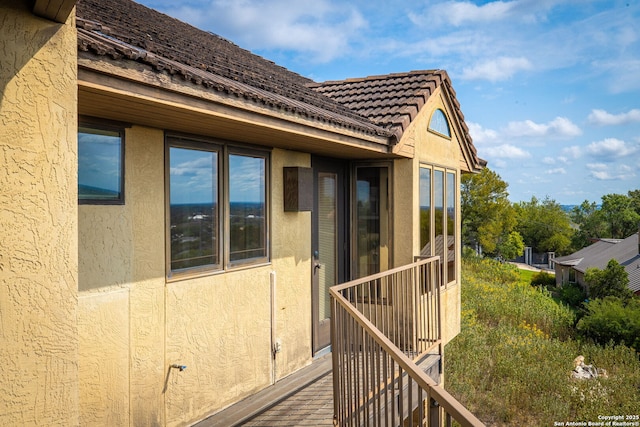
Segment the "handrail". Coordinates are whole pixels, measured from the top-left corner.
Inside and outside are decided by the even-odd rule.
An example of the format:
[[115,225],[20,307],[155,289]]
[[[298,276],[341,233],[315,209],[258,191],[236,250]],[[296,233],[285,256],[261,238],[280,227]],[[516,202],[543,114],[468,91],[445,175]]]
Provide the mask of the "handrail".
[[[434,264],[439,270],[439,257],[432,257],[415,263],[332,287],[330,293],[332,300],[331,308],[334,374],[334,401],[336,421],[340,424],[369,424],[369,417],[374,419],[370,424],[377,425],[385,425],[410,416],[429,421],[429,425],[440,425],[441,412],[438,406],[444,410],[448,426],[452,418],[462,426],[479,427],[485,425],[467,409],[416,365],[414,356],[413,360],[399,348],[397,344],[374,324],[375,318],[369,318],[358,309],[358,300],[351,301],[342,294],[355,286],[392,276],[425,264]],[[353,342],[343,345],[338,339],[341,328],[348,330],[347,335],[353,336]],[[431,289],[414,276],[414,291],[420,294]],[[338,319],[344,316],[357,324],[359,329],[350,324],[337,325]],[[432,290],[439,306],[439,276]],[[437,403],[426,412],[422,406],[433,401]],[[410,410],[402,416],[404,402],[409,402]],[[418,388],[412,397],[413,381]],[[391,370],[388,368],[387,357],[390,357]],[[342,366],[345,370],[344,375],[339,370]],[[424,391],[426,399],[421,398]],[[368,369],[373,372],[360,371]],[[403,387],[408,389],[405,394]],[[428,419],[424,417],[429,412]]]

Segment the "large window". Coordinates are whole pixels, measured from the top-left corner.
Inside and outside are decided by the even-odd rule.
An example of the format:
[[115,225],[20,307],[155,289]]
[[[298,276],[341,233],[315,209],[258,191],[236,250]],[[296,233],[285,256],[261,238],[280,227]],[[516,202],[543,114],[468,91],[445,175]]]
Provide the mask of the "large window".
[[456,184],[457,171],[426,165],[420,165],[420,176],[419,194],[420,202],[420,256],[440,256],[444,283],[452,282],[456,280],[457,273],[456,262],[458,248],[457,241],[457,221]]
[[78,199],[80,204],[124,204],[124,185],[123,172],[124,154],[123,131],[118,129],[101,128],[80,126],[78,130]]
[[177,137],[169,137],[167,147],[169,254],[168,252],[169,275],[215,271],[240,265],[267,262],[268,223],[267,188],[269,156],[267,152],[242,150],[220,144]]

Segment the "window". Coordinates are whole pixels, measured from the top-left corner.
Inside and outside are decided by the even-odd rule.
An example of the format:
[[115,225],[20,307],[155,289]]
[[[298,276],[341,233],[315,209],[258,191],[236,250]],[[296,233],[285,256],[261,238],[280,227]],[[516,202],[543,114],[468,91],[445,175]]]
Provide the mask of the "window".
[[357,261],[355,267],[355,277],[365,277],[388,269],[390,264],[390,242],[389,183],[389,168],[385,166],[356,166],[355,203],[354,209],[355,219],[355,257]]
[[421,167],[420,172],[419,194],[420,206],[420,256],[431,256],[431,191],[431,168]]
[[124,181],[123,177],[124,151],[123,131],[119,129],[104,129],[80,126],[78,130],[78,199],[80,204],[124,204]]
[[449,125],[448,121],[444,113],[441,109],[436,109],[433,113],[429,125],[429,130],[433,131],[439,134],[450,138],[451,136]]
[[425,165],[420,165],[419,195],[420,203],[420,256],[440,256],[444,283],[455,282],[457,273],[456,263],[457,255],[457,224],[456,183],[457,171]]
[[265,259],[267,254],[266,245],[266,158],[262,156],[256,156],[236,154],[230,154],[229,159],[229,197],[230,227],[230,263],[236,263],[256,259]]
[[168,253],[169,275],[217,271],[241,265],[268,261],[268,208],[267,204],[268,154],[264,152],[241,150],[221,144],[169,136],[167,145],[168,207],[168,239],[170,249]]

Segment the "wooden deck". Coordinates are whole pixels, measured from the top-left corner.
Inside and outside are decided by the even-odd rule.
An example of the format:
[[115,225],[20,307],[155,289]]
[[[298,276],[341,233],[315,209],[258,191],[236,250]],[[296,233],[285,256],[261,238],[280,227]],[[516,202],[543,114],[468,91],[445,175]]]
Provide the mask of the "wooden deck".
[[331,367],[331,353],[316,360],[310,365],[289,376],[260,392],[194,425],[196,427],[267,426],[333,426],[333,389]]

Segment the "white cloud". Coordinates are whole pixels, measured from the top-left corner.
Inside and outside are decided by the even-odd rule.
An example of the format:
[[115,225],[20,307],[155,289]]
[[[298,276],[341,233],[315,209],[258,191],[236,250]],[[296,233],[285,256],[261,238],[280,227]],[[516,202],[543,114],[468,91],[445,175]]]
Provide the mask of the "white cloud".
[[612,161],[616,159],[632,155],[640,151],[640,145],[632,145],[628,144],[624,141],[614,138],[607,138],[601,141],[591,143],[586,148],[589,154],[603,161]]
[[567,171],[563,168],[554,168],[556,169],[551,169],[546,171],[546,174],[567,174]]
[[563,149],[562,152],[570,158],[576,159],[577,158],[581,157],[583,153],[583,151],[582,147],[578,146],[571,146]]
[[518,72],[532,69],[532,65],[528,59],[523,57],[509,57],[503,56],[495,59],[482,61],[471,67],[464,67],[461,78],[468,80],[487,80],[493,82],[509,79]]
[[469,1],[447,1],[433,5],[422,14],[410,13],[409,18],[414,24],[451,25],[458,27],[463,25],[495,23],[499,21],[533,23],[544,19],[549,8],[541,1],[534,2],[518,0],[511,1],[490,1],[483,5],[477,5]]
[[611,125],[621,125],[636,122],[640,122],[640,109],[633,109],[625,113],[615,114],[608,113],[607,111],[599,109],[595,109],[589,114],[588,119],[589,123],[602,126]]
[[569,138],[581,135],[582,133],[580,128],[565,117],[557,117],[546,124],[539,124],[529,120],[517,122],[510,122],[505,129],[505,131],[509,136],[516,137],[546,137]]
[[351,40],[369,25],[357,8],[347,4],[322,0],[311,2],[300,2],[285,0],[275,0],[267,2],[250,0],[214,0],[206,3],[206,7],[194,6],[183,6],[167,11],[171,15],[202,28],[212,27],[211,23],[215,23],[213,30],[216,34],[227,35],[235,42],[250,50],[261,49],[288,50],[305,54],[305,60],[323,63],[348,54]]
[[607,165],[600,163],[591,163],[586,165],[589,170],[589,175],[598,180],[608,181],[615,180],[624,180],[632,178],[636,176],[632,168],[627,165],[618,165],[614,168],[612,168]]
[[567,165],[570,163],[568,158],[565,156],[561,156],[553,157],[547,156],[542,159],[542,163],[549,165],[563,164]]
[[493,147],[487,147],[482,151],[488,156],[494,158],[520,159],[532,157],[530,153],[526,151],[512,145],[504,144],[499,146]]
[[469,132],[473,140],[474,144],[481,144],[479,145],[490,143],[496,141],[498,137],[498,134],[495,130],[483,128],[480,124],[473,122],[466,121],[466,123],[469,129]]
[[492,2],[479,6],[469,2],[459,2],[451,1],[436,6],[431,9],[431,13],[433,13],[444,21],[455,26],[459,26],[467,22],[488,22],[501,20],[508,16],[510,11],[514,8],[515,2],[508,2],[498,1]]

